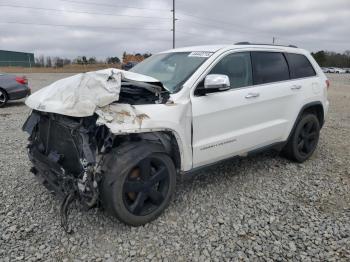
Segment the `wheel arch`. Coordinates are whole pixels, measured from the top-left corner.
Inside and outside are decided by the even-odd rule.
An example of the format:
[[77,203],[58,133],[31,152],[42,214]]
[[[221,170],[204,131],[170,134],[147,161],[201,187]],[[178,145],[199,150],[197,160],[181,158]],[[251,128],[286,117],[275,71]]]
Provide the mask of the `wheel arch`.
[[305,113],[312,113],[316,115],[319,121],[321,127],[323,126],[324,122],[324,114],[325,116],[323,104],[319,101],[315,101],[304,105],[299,112],[297,117],[294,123],[290,133],[287,140],[288,141],[293,133],[297,125],[297,124],[301,118]]
[[302,115],[306,113],[312,113],[316,115],[319,121],[321,127],[323,126],[324,122],[324,110],[323,106],[321,102],[313,102],[315,103],[306,104],[308,105],[304,106],[301,112],[301,116]]
[[[139,141],[127,141],[120,145],[112,149],[112,151],[106,155],[105,163],[111,163],[107,165],[110,168],[115,165],[113,163],[119,162],[123,167],[119,172],[124,172],[130,168],[135,162],[139,162],[142,158],[146,157],[150,154],[155,153],[164,153],[168,154],[173,161],[175,166],[176,170],[180,171],[182,162],[181,155],[181,147],[175,133],[171,131],[157,131],[155,132],[148,132],[133,134],[131,135],[137,135]],[[126,134],[127,136],[132,134]],[[109,182],[110,184],[113,180]]]
[[[155,142],[160,142],[164,148],[165,152],[167,152],[173,161],[176,169],[181,171],[183,161],[182,160],[182,150],[181,140],[177,133],[175,131],[171,130],[163,130],[165,131],[160,131],[148,133],[140,133],[139,135],[142,139],[149,140],[147,141],[152,140],[152,136],[153,137]],[[151,138],[150,140],[150,136],[151,134]]]

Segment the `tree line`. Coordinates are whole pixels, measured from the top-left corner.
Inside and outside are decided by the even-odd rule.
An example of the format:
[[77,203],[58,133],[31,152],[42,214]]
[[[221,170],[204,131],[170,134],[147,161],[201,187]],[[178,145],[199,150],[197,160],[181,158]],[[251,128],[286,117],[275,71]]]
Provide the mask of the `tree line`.
[[313,53],[311,53],[312,55],[321,67],[335,67],[346,68],[350,68],[350,50],[347,50],[343,53],[338,53],[330,51],[324,51],[323,50]]
[[[114,56],[108,57],[103,60],[99,60],[95,57],[79,56],[74,59],[68,59],[68,58],[45,56],[41,55],[35,58],[35,66],[40,67],[62,67],[66,65],[75,64],[83,65],[94,64],[117,64],[132,62],[139,62],[151,56],[151,53],[146,53],[142,54],[140,53],[132,54],[124,52],[121,60],[118,56]],[[323,50],[313,53],[311,53],[320,66],[325,67],[333,67],[350,68],[350,50],[347,50],[343,53],[338,53],[330,51],[324,51]]]
[[147,53],[141,54],[142,53],[130,54],[124,51],[122,61],[119,57],[115,56],[108,57],[103,60],[99,60],[95,57],[79,56],[73,59],[58,57],[60,56],[51,57],[53,56],[47,56],[41,55],[35,58],[35,67],[63,67],[67,65],[76,64],[80,65],[99,64],[113,64],[118,65],[122,63],[133,62],[139,62],[151,56],[151,53]]

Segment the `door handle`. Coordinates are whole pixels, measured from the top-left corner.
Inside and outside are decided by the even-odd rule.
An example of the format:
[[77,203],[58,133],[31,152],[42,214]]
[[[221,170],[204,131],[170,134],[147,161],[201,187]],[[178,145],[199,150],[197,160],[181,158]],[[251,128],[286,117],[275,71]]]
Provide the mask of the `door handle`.
[[256,98],[260,96],[260,94],[258,93],[250,93],[244,97],[247,99],[254,98]]
[[290,88],[293,90],[298,90],[302,88],[302,86],[300,85],[294,85]]

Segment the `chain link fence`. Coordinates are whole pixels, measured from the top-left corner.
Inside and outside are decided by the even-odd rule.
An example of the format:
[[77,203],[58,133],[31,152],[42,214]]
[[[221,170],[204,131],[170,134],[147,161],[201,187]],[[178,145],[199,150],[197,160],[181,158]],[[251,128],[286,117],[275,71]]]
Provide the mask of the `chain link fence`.
[[0,60],[0,67],[27,67],[32,68],[30,67],[34,66],[33,61],[29,60],[25,61],[16,61],[10,60],[12,61],[6,61]]

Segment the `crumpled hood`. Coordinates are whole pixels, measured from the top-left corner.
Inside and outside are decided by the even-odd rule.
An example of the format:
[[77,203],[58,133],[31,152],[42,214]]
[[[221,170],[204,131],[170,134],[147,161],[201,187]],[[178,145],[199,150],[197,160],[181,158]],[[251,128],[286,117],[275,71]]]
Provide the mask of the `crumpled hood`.
[[31,108],[40,111],[55,113],[65,115],[77,117],[85,117],[93,115],[97,108],[103,107],[112,103],[113,102],[118,101],[122,80],[127,80],[152,83],[159,83],[160,81],[154,78],[144,75],[112,68],[102,70],[78,74],[70,77],[59,80],[29,96],[25,103]]

